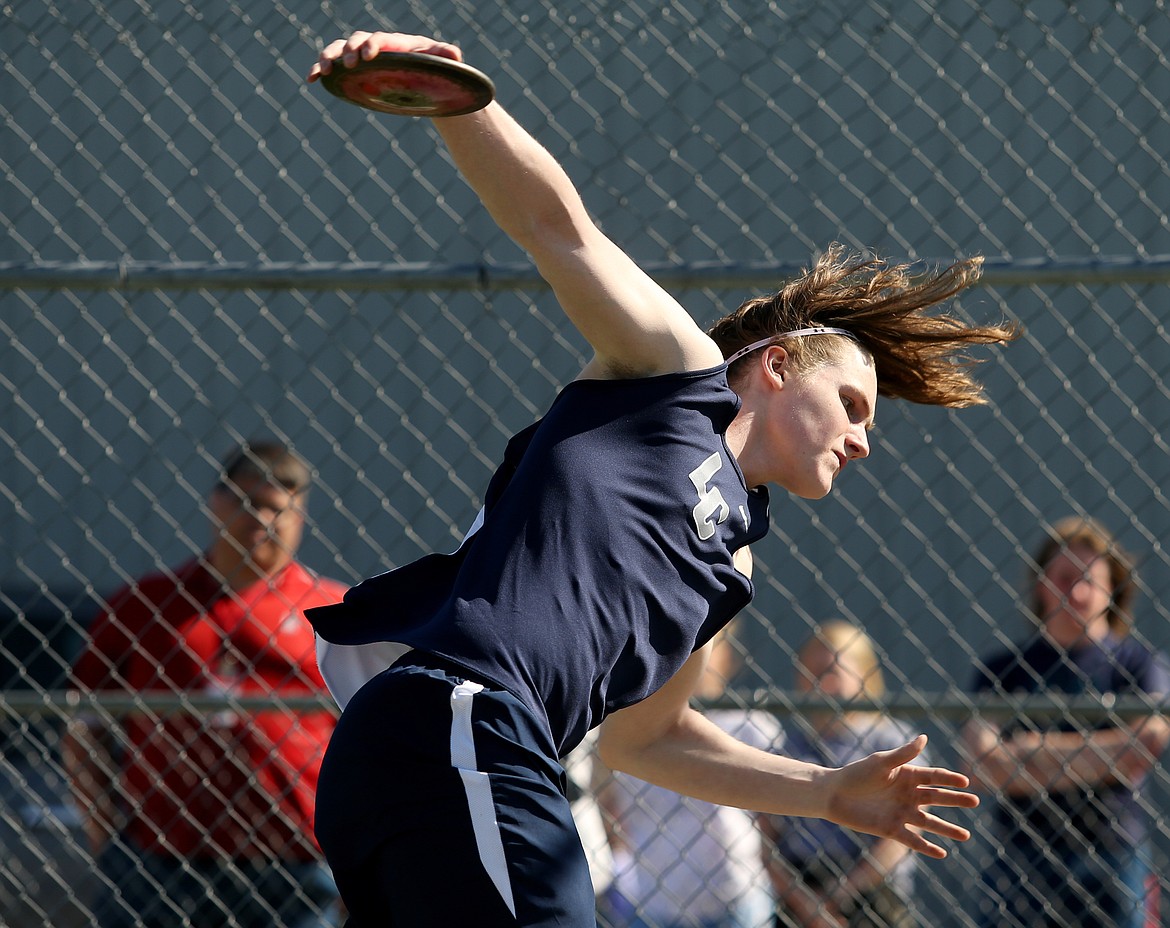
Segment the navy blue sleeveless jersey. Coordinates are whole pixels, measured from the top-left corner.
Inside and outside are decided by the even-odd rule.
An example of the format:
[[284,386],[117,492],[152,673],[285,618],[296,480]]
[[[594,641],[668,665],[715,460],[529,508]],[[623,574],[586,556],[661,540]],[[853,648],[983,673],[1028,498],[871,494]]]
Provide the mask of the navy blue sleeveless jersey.
[[562,756],[609,713],[643,700],[671,678],[695,649],[707,641],[752,599],[751,582],[733,567],[732,552],[764,535],[768,525],[767,488],[748,489],[723,437],[740,406],[721,368],[628,380],[579,380],[566,385],[542,420],[513,437],[487,491],[483,526],[454,554],[435,554],[352,587],[341,604],[309,610],[308,617],[324,640],[347,646],[392,640],[438,655],[515,694],[546,721]]

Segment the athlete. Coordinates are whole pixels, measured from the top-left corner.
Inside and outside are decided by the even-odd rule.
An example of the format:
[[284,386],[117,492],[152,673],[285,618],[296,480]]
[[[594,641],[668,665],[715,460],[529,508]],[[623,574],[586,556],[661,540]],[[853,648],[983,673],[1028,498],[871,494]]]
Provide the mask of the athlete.
[[[927,311],[978,277],[977,259],[915,281],[906,267],[853,258],[832,247],[805,276],[776,293],[749,301],[705,334],[686,311],[596,227],[563,169],[495,101],[477,113],[433,121],[458,168],[502,229],[527,252],[595,353],[578,378],[564,388],[541,421],[513,437],[486,493],[482,516],[456,553],[432,555],[351,588],[343,603],[312,611],[323,673],[345,707],[324,761],[318,793],[317,833],[351,915],[350,926],[594,926],[594,901],[585,858],[571,820],[559,758],[599,724],[601,756],[610,767],[699,799],[769,813],[818,817],[902,843],[931,858],[947,854],[932,838],[966,840],[969,831],[934,814],[932,807],[971,808],[978,803],[959,772],[909,764],[924,748],[926,736],[835,770],[745,746],[689,707],[712,638],[752,597],[749,544],[768,531],[768,482],[809,499],[824,497],[846,464],[866,457],[878,394],[952,407],[983,401],[965,349],[1013,337],[1008,327],[976,327]],[[309,82],[385,51],[408,51],[462,60],[458,47],[422,36],[359,32],[328,44],[307,76]],[[378,656],[388,641],[414,649],[381,673]]]

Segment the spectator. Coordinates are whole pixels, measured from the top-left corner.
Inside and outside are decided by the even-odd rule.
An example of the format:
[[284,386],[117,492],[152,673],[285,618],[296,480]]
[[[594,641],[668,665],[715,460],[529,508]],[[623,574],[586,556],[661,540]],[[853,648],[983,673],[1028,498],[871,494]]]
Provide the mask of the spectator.
[[[993,864],[984,877],[988,894],[981,904],[983,925],[1018,925],[1030,928],[1138,928],[1145,924],[1148,825],[1137,792],[1170,738],[1166,719],[1155,714],[1135,718],[1080,719],[1066,711],[1058,716],[1016,716],[997,723],[976,716],[964,732],[975,785],[995,795]],[[1096,520],[1074,516],[1055,522],[1030,564],[1031,608],[1037,631],[1029,641],[991,656],[977,669],[974,688],[982,694],[1056,694],[1112,701],[1116,697],[1142,697],[1151,705],[1170,690],[1170,668],[1165,655],[1152,650],[1130,634],[1134,578],[1132,562],[1107,529]]]
[[[689,798],[617,771],[606,777],[599,787],[600,802],[608,814],[615,864],[614,881],[602,907],[602,923],[613,928],[760,928],[768,921],[771,902],[766,876],[760,865],[760,837],[750,812]],[[715,708],[704,714],[732,736],[762,750],[780,750],[780,728],[774,717],[767,712]],[[739,656],[732,638],[734,622],[718,635],[695,695],[707,700],[719,699],[738,667]]]
[[[314,794],[321,760],[335,720],[330,710],[245,712],[229,706],[208,716],[137,710],[122,717],[87,715],[72,723],[66,739],[66,763],[102,879],[94,910],[99,928],[189,925],[201,928],[327,925],[336,921],[336,890],[313,839]],[[325,690],[315,662],[314,635],[301,610],[336,600],[345,586],[313,575],[294,559],[303,533],[310,475],[306,464],[284,445],[266,442],[242,445],[228,457],[206,504],[213,525],[210,545],[202,555],[172,569],[140,579],[114,595],[94,625],[73,670],[74,683],[84,691],[134,694],[305,697]]]
[[[762,815],[758,821],[770,845],[765,859],[777,900],[776,928],[910,928],[915,924],[908,901],[912,896],[916,862],[909,850],[895,841],[854,832],[822,820]],[[796,690],[819,695],[838,704],[837,709],[809,711],[806,725],[792,725],[786,733],[785,753],[795,758],[838,768],[871,753],[895,748],[914,735],[904,724],[872,709],[851,708],[859,699],[875,703],[885,695],[885,682],[873,641],[859,628],[841,619],[825,622],[798,652]],[[928,763],[925,753],[914,762]]]

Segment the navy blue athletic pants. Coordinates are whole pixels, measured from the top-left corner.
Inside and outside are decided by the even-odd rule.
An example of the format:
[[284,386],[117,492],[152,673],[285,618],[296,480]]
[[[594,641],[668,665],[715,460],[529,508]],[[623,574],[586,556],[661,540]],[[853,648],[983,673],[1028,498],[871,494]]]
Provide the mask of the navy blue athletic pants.
[[588,867],[564,791],[564,775],[545,725],[512,694],[477,681],[436,659],[412,654],[362,687],[345,709],[326,752],[318,788],[316,832],[350,915],[346,928],[450,928],[455,925],[578,928],[596,928],[595,907]]

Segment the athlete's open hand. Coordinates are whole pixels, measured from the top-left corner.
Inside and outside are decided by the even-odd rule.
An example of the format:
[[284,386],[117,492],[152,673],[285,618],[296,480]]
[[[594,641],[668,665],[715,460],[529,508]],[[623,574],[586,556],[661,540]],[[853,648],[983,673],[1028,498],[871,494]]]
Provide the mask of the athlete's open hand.
[[973,808],[979,804],[978,796],[963,790],[970,783],[965,775],[943,768],[910,765],[926,746],[927,736],[921,735],[901,747],[876,753],[832,772],[826,818],[855,830],[898,841],[918,853],[938,859],[946,857],[946,851],[929,840],[924,833],[960,841],[969,839],[970,832],[927,811],[929,807]]

